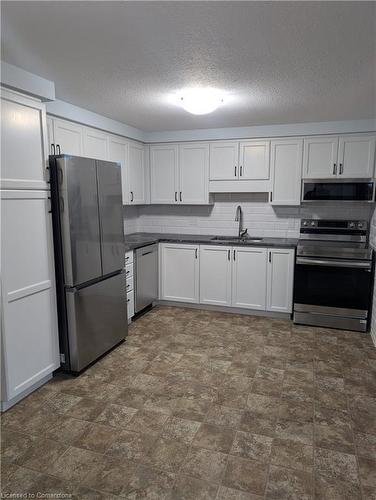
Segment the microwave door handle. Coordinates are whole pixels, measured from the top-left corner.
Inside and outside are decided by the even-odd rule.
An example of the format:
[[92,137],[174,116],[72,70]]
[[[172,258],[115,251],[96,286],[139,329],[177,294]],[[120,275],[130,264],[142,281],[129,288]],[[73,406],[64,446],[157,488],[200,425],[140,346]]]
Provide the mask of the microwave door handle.
[[299,256],[296,260],[296,264],[301,265],[327,266],[328,267],[337,267],[363,269],[371,269],[371,262],[367,261],[363,262],[364,261],[329,260],[322,259],[300,258]]

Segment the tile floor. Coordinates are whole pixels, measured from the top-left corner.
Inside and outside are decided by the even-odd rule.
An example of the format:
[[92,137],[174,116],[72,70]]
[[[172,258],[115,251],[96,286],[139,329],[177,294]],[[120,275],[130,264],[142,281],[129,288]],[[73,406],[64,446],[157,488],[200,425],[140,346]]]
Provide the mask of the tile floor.
[[67,498],[92,499],[241,500],[272,499],[307,500],[312,499],[339,500],[376,499],[376,352],[369,335],[297,326],[288,321],[179,308],[160,307],[154,310],[131,325],[128,340],[78,378],[58,376],[2,416],[2,481],[4,493],[65,493]]

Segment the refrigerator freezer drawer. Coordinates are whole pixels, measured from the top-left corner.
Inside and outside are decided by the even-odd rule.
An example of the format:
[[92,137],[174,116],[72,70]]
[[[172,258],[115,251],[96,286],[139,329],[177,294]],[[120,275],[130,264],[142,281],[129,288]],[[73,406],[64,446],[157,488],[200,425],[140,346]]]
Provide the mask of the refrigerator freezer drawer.
[[124,273],[120,273],[81,289],[70,289],[66,291],[66,302],[67,308],[70,366],[71,372],[79,372],[126,337],[127,333],[127,314],[124,306],[126,299]]

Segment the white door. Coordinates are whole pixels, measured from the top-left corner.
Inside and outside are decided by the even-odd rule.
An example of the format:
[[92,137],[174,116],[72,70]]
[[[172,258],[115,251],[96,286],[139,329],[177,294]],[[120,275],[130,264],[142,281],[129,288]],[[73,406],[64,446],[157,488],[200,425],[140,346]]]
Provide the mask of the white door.
[[39,101],[1,89],[1,102],[2,106],[1,113],[1,187],[9,189],[47,189],[46,174],[47,158],[46,121],[44,104]]
[[77,156],[83,156],[84,152],[83,145],[83,127],[77,124],[67,121],[54,118],[53,120],[54,136],[54,142],[56,154],[65,154]]
[[214,142],[210,144],[210,180],[233,180],[238,178],[239,172],[239,166],[238,162],[239,158],[239,142]]
[[337,156],[338,150],[338,137],[325,136],[321,137],[313,137],[304,139],[303,168],[303,178],[310,178],[323,179],[336,177],[338,172]]
[[92,158],[100,160],[108,160],[109,138],[108,134],[105,133],[98,130],[87,127],[84,127],[84,153],[85,157]]
[[180,186],[179,193],[179,202],[186,204],[207,204],[209,201],[209,144],[181,144],[179,147],[179,182]]
[[271,141],[271,165],[272,189],[271,204],[276,205],[300,205],[301,199],[301,185],[302,163],[303,139],[286,139],[282,140]]
[[47,191],[27,190],[2,190],[1,195],[1,240],[3,320],[3,348],[6,391],[5,400],[12,399],[51,373],[60,366],[59,356],[52,242],[51,216],[48,212],[50,204]]
[[160,291],[161,299],[165,300],[195,303],[199,303],[199,250],[198,246],[191,245],[169,244],[161,244],[160,263]]
[[108,160],[115,162],[121,162],[122,195],[123,204],[129,204],[130,200],[129,176],[128,171],[128,145],[127,141],[117,136],[109,136],[109,151]]
[[200,303],[227,306],[231,306],[231,287],[232,265],[232,247],[210,245],[206,246],[200,245]]
[[178,145],[150,145],[150,160],[151,182],[151,203],[162,204],[173,204],[178,202]]
[[146,181],[145,176],[145,152],[143,144],[129,143],[129,162],[128,160],[129,170],[130,202],[132,204],[146,204],[146,192],[145,185]]
[[273,248],[268,250],[267,284],[267,310],[270,311],[291,313],[292,309],[293,287],[294,263],[294,249],[277,249]]
[[341,178],[370,178],[374,176],[375,150],[375,135],[352,135],[350,136],[343,136],[339,138],[339,156],[338,154],[339,168],[338,173]]
[[251,180],[267,180],[270,176],[270,141],[248,141],[244,142],[240,142],[239,176],[240,179]]
[[232,250],[233,265],[232,280],[232,306],[237,307],[264,310],[266,309],[266,283],[267,261],[267,249],[255,247],[237,247]]

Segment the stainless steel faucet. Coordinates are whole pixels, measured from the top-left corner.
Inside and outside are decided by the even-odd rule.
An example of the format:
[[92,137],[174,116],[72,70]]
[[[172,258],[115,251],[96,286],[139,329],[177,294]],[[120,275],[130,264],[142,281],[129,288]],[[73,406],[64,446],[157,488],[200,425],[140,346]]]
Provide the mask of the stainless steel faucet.
[[238,205],[236,210],[235,221],[239,222],[238,233],[238,235],[239,239],[245,237],[248,231],[247,229],[243,229],[243,213],[240,205]]

